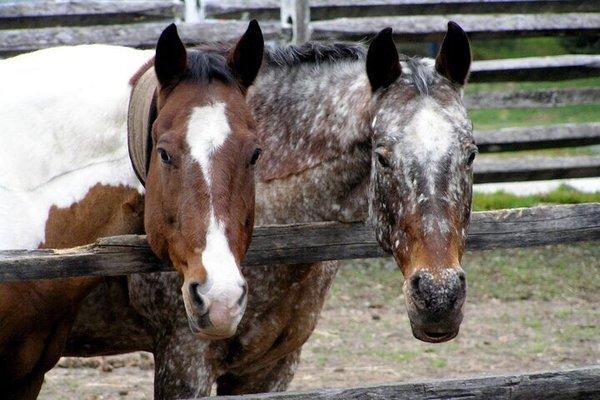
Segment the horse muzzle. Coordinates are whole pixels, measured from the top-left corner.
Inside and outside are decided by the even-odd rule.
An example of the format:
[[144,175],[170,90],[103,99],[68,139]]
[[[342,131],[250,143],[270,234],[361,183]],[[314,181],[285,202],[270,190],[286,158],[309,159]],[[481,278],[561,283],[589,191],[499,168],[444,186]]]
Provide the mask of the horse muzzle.
[[416,339],[431,343],[439,343],[451,340],[458,335],[460,326],[463,319],[463,307],[466,297],[466,281],[464,273],[461,268],[448,268],[439,273],[433,274],[425,270],[415,272],[405,283],[404,290],[407,303],[407,308],[413,334]]
[[193,282],[191,283],[184,283],[182,290],[189,326],[193,333],[197,334],[200,338],[210,340],[226,339],[234,335],[245,311],[247,300],[247,289],[246,282],[240,285],[221,287],[212,287],[209,291],[203,292],[203,288],[201,284]]

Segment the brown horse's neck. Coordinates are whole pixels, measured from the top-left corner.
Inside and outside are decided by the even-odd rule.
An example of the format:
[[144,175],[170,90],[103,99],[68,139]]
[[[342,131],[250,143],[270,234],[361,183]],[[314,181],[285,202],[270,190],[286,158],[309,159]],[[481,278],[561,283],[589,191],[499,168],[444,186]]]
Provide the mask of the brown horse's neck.
[[335,63],[308,63],[285,67],[265,64],[255,84],[249,94],[249,101],[257,119],[264,157],[259,163],[258,175],[260,179],[257,189],[257,220],[260,224],[324,220],[362,220],[366,213],[366,190],[369,180],[371,153],[371,133],[369,112],[370,90],[362,61],[344,61]]

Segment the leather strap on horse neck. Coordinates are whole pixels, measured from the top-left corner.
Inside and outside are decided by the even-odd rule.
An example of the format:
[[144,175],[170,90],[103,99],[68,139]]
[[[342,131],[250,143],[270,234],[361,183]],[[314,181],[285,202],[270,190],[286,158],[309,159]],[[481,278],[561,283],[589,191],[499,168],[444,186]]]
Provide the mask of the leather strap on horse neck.
[[133,87],[129,103],[127,122],[129,156],[134,170],[141,183],[145,186],[150,160],[150,156],[152,149],[152,139],[151,132],[153,123],[156,118],[157,111],[156,104],[156,96],[158,84],[153,66],[152,66],[141,76]]

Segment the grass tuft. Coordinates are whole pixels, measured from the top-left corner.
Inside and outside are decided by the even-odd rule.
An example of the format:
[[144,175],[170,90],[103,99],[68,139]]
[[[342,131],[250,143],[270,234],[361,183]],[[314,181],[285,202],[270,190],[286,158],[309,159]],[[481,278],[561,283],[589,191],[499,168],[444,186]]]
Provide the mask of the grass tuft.
[[595,202],[600,202],[600,192],[590,193],[581,192],[566,185],[562,185],[552,192],[526,196],[519,196],[502,191],[490,194],[484,193],[475,193],[473,199],[473,211],[481,211],[512,208],[531,207],[543,204],[575,204]]

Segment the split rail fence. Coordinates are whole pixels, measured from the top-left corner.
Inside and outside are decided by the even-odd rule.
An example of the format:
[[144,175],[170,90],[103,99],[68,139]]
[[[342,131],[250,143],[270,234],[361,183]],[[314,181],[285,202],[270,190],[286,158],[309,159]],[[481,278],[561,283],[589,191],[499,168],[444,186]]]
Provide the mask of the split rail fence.
[[[245,31],[248,18],[259,18],[266,40],[300,42],[309,38],[316,40],[363,40],[373,36],[383,27],[392,26],[399,42],[439,42],[443,36],[448,18],[459,22],[474,40],[543,36],[600,36],[600,0],[314,0],[309,3],[305,0],[206,0],[200,2],[200,22],[184,22],[184,11],[196,8],[196,0],[186,0],[188,7],[175,1],[127,1],[38,1],[0,4],[0,58],[53,46],[98,43],[152,48],[167,23],[177,21],[181,36],[188,45],[217,41],[234,41]],[[242,398],[280,399],[403,398],[420,399],[467,397],[475,399],[531,399],[543,397],[549,399],[600,398],[600,366],[569,371],[346,389],[319,390],[314,392],[255,395]],[[172,270],[154,257],[143,236],[123,236],[101,239],[90,245],[72,249],[0,252],[0,282],[85,276],[107,276]],[[600,203],[592,203],[473,213],[468,240],[469,250],[522,247],[600,240]],[[316,223],[257,227],[244,265],[248,266],[385,256],[365,223],[320,222]],[[550,81],[600,76],[600,55],[565,55],[473,62],[471,82]],[[526,181],[600,176],[600,155],[574,157],[513,157],[475,163],[475,183]],[[584,146],[600,144],[600,122],[475,131],[476,141],[482,153]],[[600,87],[578,87],[574,88],[474,93],[465,97],[469,109],[558,107],[600,104]]]

